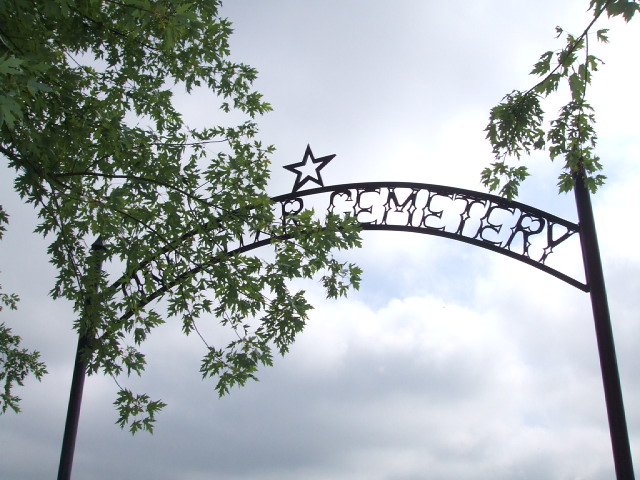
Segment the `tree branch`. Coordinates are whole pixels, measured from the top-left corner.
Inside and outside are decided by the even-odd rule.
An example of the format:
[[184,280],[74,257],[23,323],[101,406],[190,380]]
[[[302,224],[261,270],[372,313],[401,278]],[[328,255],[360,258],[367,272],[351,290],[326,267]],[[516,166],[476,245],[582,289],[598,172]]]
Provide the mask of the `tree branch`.
[[[605,11],[609,4],[616,0],[607,0],[605,4],[603,4],[599,12],[594,13],[594,17],[586,28],[579,37],[577,37],[571,46],[567,51],[567,56],[571,55],[577,48],[583,38],[587,37],[588,34],[591,28]],[[526,91],[525,95],[527,95],[534,91],[543,84],[554,74],[563,66],[560,62],[558,65],[540,81],[535,85]]]

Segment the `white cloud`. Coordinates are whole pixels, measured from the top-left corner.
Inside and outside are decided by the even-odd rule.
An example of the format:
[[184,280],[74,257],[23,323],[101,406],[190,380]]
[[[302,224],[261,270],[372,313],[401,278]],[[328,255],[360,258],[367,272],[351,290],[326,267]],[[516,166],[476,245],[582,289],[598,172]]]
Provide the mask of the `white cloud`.
[[[261,373],[261,380],[218,401],[212,385],[201,381],[197,372],[202,346],[196,338],[182,339],[176,323],[161,327],[149,345],[149,375],[135,384],[170,403],[153,436],[131,436],[114,426],[113,385],[108,379],[88,378],[74,470],[77,478],[272,480],[412,479],[611,479],[612,462],[588,295],[513,259],[448,240],[411,234],[366,232],[363,249],[343,256],[365,267],[362,291],[343,301],[327,302],[315,287],[308,288],[317,310],[289,355]],[[258,86],[277,109],[261,122],[264,140],[279,146],[274,160],[273,194],[288,192],[294,179],[279,167],[300,160],[309,141],[316,155],[339,154],[322,173],[326,184],[380,180],[416,181],[479,189],[478,173],[491,157],[483,138],[488,109],[512,88],[526,88],[532,79],[525,75],[542,52],[558,46],[552,39],[555,24],[580,29],[586,1],[503,1],[447,2],[250,2],[225,5],[238,33],[233,45],[236,55],[262,71]],[[638,169],[636,66],[630,62],[638,33],[632,25],[611,32],[612,44],[601,52],[607,63],[595,77],[592,93],[599,117],[601,155],[611,182],[594,200],[634,452],[638,456],[640,424],[637,342],[639,267],[635,215]],[[33,217],[11,203],[14,218],[3,248],[1,284],[23,296],[22,308],[9,319],[31,347],[42,349],[52,373],[40,384],[31,381],[22,392],[24,414],[0,418],[0,477],[31,479],[50,476],[57,466],[75,340],[69,306],[45,300],[54,275],[46,263],[45,244],[32,237]],[[521,201],[575,220],[572,195],[556,196],[555,178],[558,168],[541,155],[533,160],[534,177],[523,189]],[[187,106],[198,123],[212,115],[197,102]],[[2,202],[6,205],[9,189],[3,176]],[[575,261],[561,256],[558,263],[576,268]],[[216,327],[207,332],[217,341]]]

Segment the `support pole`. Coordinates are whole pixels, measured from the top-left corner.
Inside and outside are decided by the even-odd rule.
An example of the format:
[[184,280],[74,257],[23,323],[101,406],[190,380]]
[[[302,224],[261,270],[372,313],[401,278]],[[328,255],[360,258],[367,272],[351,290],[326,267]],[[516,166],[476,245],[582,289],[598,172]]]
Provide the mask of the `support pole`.
[[[83,332],[81,324],[78,341],[66,420],[57,480],[70,480],[76,441],[87,363],[86,351],[91,342],[92,329],[88,328]],[[87,294],[87,308],[85,313],[91,310],[91,304],[95,306],[97,285],[97,277],[100,273],[102,261],[102,255],[98,252],[105,249],[100,236],[92,245],[92,252],[89,258],[90,277],[96,278],[96,283]],[[92,319],[86,318],[84,323],[89,324]]]
[[616,480],[634,480],[634,474],[627,426],[624,409],[621,386],[616,357],[613,334],[602,267],[590,195],[581,173],[576,175],[575,195],[580,228],[580,237],[587,284],[590,288],[590,292],[605,398],[609,426],[616,474]]

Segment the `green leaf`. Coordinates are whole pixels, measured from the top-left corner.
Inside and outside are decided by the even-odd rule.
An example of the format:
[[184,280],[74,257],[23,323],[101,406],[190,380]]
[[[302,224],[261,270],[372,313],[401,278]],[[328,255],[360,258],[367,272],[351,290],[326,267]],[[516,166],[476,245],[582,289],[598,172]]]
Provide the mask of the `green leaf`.
[[585,91],[585,82],[579,74],[575,73],[569,77],[569,83],[572,96],[574,101],[579,101],[583,98]]
[[21,67],[24,62],[25,61],[12,55],[8,55],[4,54],[0,59],[0,74],[11,75],[16,75],[22,73],[22,69]]
[[27,83],[27,87],[32,95],[35,95],[40,92],[44,92],[48,93],[53,92],[53,89],[49,86],[45,84],[40,82],[33,78],[30,78]]
[[604,43],[609,43],[609,39],[607,34],[609,31],[609,29],[601,29],[597,31],[597,39],[600,41]]
[[21,108],[19,104],[10,96],[0,95],[0,129],[4,123],[12,130],[15,126],[17,121],[21,120],[23,117],[23,113]]
[[553,52],[551,51],[546,52],[540,57],[540,61],[535,64],[533,70],[529,73],[541,76],[549,72],[551,67],[551,60],[553,56]]
[[117,399],[114,403],[119,414],[116,422],[123,430],[128,424],[129,430],[132,435],[141,430],[149,433],[153,433],[157,414],[167,405],[160,400],[152,401],[147,394],[135,394],[127,389],[120,389],[117,395]]
[[622,15],[625,21],[629,22],[638,11],[640,11],[640,3],[633,0],[614,0],[611,2],[606,4],[606,10],[609,17],[617,16]]

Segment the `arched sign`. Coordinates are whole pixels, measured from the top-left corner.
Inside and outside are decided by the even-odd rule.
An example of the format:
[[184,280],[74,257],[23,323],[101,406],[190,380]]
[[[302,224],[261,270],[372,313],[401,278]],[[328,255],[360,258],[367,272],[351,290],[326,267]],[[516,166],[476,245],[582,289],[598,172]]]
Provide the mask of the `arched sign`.
[[[503,254],[539,269],[585,292],[590,292],[617,480],[633,480],[634,476],[627,428],[606,293],[589,193],[581,175],[576,175],[575,193],[579,224],[561,218],[530,206],[485,193],[438,185],[404,182],[352,183],[325,187],[320,172],[336,155],[315,158],[308,145],[303,160],[283,167],[297,176],[291,193],[276,196],[272,198],[276,216],[284,227],[295,221],[295,215],[307,208],[320,206],[330,213],[348,213],[355,218],[364,230],[398,231],[433,235],[453,239]],[[547,262],[553,251],[573,237],[579,237],[585,273],[585,283],[550,266]],[[227,250],[226,254],[240,254],[272,243],[273,239],[265,232],[259,232],[241,240],[237,245]],[[185,277],[196,273],[207,266],[199,265],[142,299],[142,308],[174,287]],[[300,191],[309,182],[315,183],[318,187]],[[123,284],[121,278],[110,288],[117,288]],[[71,405],[75,388],[72,383]],[[213,256],[211,262],[219,261],[217,256]],[[77,395],[82,395],[81,386]]]
[[[555,249],[572,237],[581,237],[581,230],[578,224],[522,203],[507,200],[495,195],[447,186],[407,182],[371,182],[324,186],[320,172],[336,155],[330,155],[316,159],[308,145],[303,161],[283,167],[297,175],[291,193],[271,197],[275,216],[282,227],[295,221],[295,216],[307,208],[322,209],[331,214],[349,214],[356,219],[363,230],[410,232],[445,237],[480,247],[511,257],[545,272],[585,292],[590,292],[589,281],[583,282],[551,266],[547,262]],[[240,239],[238,243],[226,249],[225,255],[240,254],[271,244],[273,240],[268,231],[259,231]],[[140,308],[159,298],[185,278],[201,271],[207,265],[197,265],[140,300]],[[124,277],[112,284],[111,289],[116,289],[131,280]],[[300,189],[310,181],[320,186],[306,190]],[[218,256],[211,256],[213,264],[218,261]]]
[[[272,199],[279,209],[281,221],[286,224],[289,217],[306,209],[305,200],[309,198],[326,206],[327,213],[350,213],[358,222],[363,230],[398,231],[433,235],[453,239],[494,251],[524,262],[556,277],[583,291],[589,291],[586,284],[548,265],[547,261],[555,248],[580,231],[577,224],[519,202],[510,202],[500,197],[479,192],[438,185],[401,182],[369,182],[323,187],[277,196]],[[256,237],[255,242],[259,243],[264,238]]]

